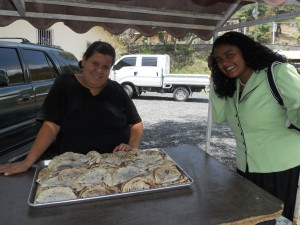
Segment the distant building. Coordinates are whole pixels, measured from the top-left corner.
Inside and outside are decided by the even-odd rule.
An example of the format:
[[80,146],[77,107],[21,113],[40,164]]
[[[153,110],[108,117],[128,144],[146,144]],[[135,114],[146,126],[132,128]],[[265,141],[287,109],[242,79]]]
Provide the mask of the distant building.
[[166,32],[164,31],[162,31],[157,34],[150,37],[147,37],[143,36],[138,32],[135,33],[137,38],[136,41],[136,43],[141,44],[156,44],[163,43],[165,41],[169,43],[174,41],[174,37]]

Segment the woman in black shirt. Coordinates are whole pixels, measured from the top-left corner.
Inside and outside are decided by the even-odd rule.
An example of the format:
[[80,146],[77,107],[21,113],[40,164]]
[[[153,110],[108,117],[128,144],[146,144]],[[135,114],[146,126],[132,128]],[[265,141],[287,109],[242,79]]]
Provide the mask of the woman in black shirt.
[[32,147],[27,156],[23,161],[7,165],[0,166],[0,173],[4,173],[4,175],[9,175],[26,171],[37,161],[55,139],[55,146],[57,155],[68,151],[86,154],[88,151],[95,150],[101,153],[107,153],[115,151],[126,151],[139,147],[143,129],[142,121],[132,101],[123,89],[121,85],[114,81],[109,80],[109,76],[110,70],[115,60],[115,50],[111,45],[105,42],[98,41],[90,45],[84,55],[80,65],[83,69],[82,74],[68,74],[58,77],[55,81],[49,93],[37,118],[39,121],[43,121],[43,124]]

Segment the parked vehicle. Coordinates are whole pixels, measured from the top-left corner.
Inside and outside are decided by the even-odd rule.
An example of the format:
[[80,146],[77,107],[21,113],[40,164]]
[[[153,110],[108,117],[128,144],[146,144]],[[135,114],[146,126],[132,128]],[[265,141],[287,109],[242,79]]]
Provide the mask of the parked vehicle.
[[130,97],[136,97],[147,91],[151,92],[172,93],[175,100],[180,101],[186,101],[193,92],[199,92],[206,89],[209,85],[210,81],[209,75],[205,74],[170,74],[170,59],[169,55],[124,55],[113,65],[110,77],[111,79],[116,81],[122,85],[124,89]]
[[17,160],[26,154],[30,148],[41,125],[36,120],[36,116],[56,77],[62,74],[72,72],[79,72],[78,61],[75,56],[70,53],[58,48],[48,47],[30,43],[23,38],[21,43],[4,41],[0,41],[0,122],[0,163],[11,162]]
[[300,75],[300,51],[294,50],[289,51],[285,51],[281,50],[283,51],[279,51],[277,52],[285,56],[288,60],[288,62],[294,66]]

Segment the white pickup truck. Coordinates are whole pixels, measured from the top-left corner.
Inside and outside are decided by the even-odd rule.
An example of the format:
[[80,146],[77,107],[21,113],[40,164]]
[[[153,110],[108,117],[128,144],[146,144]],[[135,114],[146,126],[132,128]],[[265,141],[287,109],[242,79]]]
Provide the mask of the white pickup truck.
[[181,101],[186,101],[193,92],[199,92],[207,88],[210,83],[210,76],[206,74],[170,74],[170,59],[169,55],[148,55],[137,54],[133,55],[124,55],[115,63],[110,74],[110,79],[114,80],[121,84],[130,97],[136,97],[147,91],[151,92],[168,93],[173,93],[174,100]]

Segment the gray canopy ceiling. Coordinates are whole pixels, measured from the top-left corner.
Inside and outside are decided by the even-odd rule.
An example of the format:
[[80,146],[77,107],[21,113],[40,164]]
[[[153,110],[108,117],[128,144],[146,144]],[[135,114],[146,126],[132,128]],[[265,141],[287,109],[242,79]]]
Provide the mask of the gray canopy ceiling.
[[81,33],[86,32],[94,26],[100,26],[113,34],[120,34],[129,28],[135,29],[145,36],[152,36],[159,31],[166,31],[175,37],[180,38],[185,36],[189,33],[193,33],[204,40],[208,40],[214,35],[214,31],[219,28],[242,6],[256,2],[253,0],[155,0],[55,0],[0,0],[0,26],[6,26],[19,19],[24,19],[39,29],[46,29],[58,22],[62,22],[76,32]]

